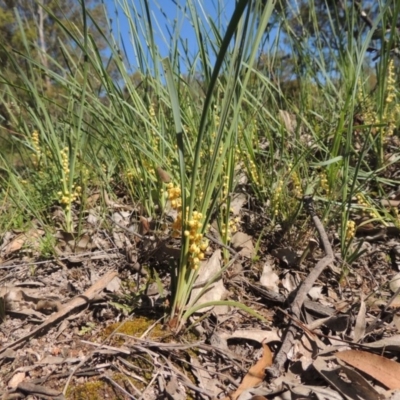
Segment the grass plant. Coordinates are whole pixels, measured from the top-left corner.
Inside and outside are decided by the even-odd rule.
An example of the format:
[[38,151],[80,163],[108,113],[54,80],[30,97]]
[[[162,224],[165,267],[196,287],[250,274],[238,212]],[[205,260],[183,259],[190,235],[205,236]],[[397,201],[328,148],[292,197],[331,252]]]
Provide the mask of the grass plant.
[[[396,30],[391,30],[383,39],[387,49],[373,62],[367,52],[378,27],[397,21],[400,5],[390,9],[386,2],[380,2],[381,12],[371,29],[361,39],[351,33],[358,15],[355,7],[343,9],[343,31],[348,33],[337,46],[324,40],[313,1],[309,2],[312,11],[307,21],[298,15],[298,26],[313,26],[313,34],[304,29],[301,37],[274,0],[238,0],[232,15],[223,15],[223,0],[217,5],[220,12],[216,21],[207,14],[204,0],[190,0],[177,6],[177,21],[169,21],[172,30],[166,34],[151,12],[151,6],[163,7],[161,2],[114,0],[119,15],[128,21],[131,36],[123,40],[109,32],[98,31],[108,45],[106,60],[88,33],[85,20],[96,24],[82,2],[83,31],[64,28],[64,39],[73,43],[74,54],[64,48],[68,70],[45,67],[58,64],[56,59],[42,64],[29,52],[33,44],[24,39],[26,52],[17,55],[3,47],[19,81],[17,86],[0,71],[1,96],[12,115],[10,125],[1,127],[1,138],[5,144],[0,151],[0,226],[5,229],[29,226],[33,221],[40,226],[61,229],[79,236],[86,211],[86,201],[95,190],[108,199],[117,198],[122,189],[132,204],[139,204],[144,216],[158,220],[170,206],[177,212],[170,233],[181,240],[180,261],[171,266],[172,288],[170,327],[178,331],[198,306],[187,303],[209,244],[205,236],[212,221],[216,220],[222,243],[229,244],[231,236],[241,223],[230,214],[232,196],[241,184],[245,186],[249,197],[263,207],[272,227],[290,221],[299,214],[299,197],[311,193],[316,197],[326,225],[339,232],[343,262],[353,262],[359,252],[352,244],[355,227],[354,216],[364,217],[364,221],[398,225],[398,215],[379,206],[376,198],[385,198],[398,183],[388,173],[399,162],[399,153],[391,141],[397,137],[400,112],[396,76],[397,66],[391,50],[398,41]],[[179,26],[189,21],[197,41],[197,50],[191,51],[180,38]],[[334,31],[338,29],[328,7],[326,24]],[[52,85],[51,91],[41,87],[42,76],[48,76]],[[226,251],[223,270],[230,264],[229,255]],[[22,37],[24,22],[16,15]],[[134,71],[129,64],[132,53],[134,58]],[[163,57],[164,45],[168,50],[168,57]]]

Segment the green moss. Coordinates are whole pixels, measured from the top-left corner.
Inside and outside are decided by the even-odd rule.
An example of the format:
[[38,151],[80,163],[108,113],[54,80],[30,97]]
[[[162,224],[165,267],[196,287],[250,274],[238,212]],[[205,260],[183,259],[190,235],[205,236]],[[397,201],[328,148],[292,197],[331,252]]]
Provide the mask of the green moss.
[[101,381],[97,380],[98,381],[89,381],[84,384],[69,388],[67,392],[67,400],[96,400],[104,398],[112,398],[119,399],[119,397],[115,397],[115,392],[109,386],[106,382]]
[[[99,380],[89,381],[83,384],[74,387],[70,386],[67,392],[67,400],[95,400],[107,398],[118,400],[122,400],[127,398],[116,389],[109,383],[107,381]],[[125,384],[128,380],[132,382],[138,390],[143,390],[147,387],[143,383],[127,376],[121,373],[112,374],[112,379],[122,387],[126,386]]]
[[[139,316],[131,320],[122,323],[120,322],[111,324],[105,328],[101,335],[104,340],[107,337],[116,330],[116,332],[125,334],[130,336],[137,337],[141,336],[153,325],[155,321],[151,319],[141,316]],[[167,332],[161,324],[157,323],[156,325],[152,327],[146,338],[151,340],[155,340],[159,339],[164,341],[168,337],[172,335]]]

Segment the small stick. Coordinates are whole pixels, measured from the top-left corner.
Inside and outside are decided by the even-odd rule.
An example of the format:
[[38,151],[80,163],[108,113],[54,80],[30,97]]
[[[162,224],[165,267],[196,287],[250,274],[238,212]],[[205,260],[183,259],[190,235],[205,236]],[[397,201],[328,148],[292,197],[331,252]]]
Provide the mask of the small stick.
[[218,240],[216,238],[209,234],[205,234],[206,239],[207,238],[214,243],[224,248],[230,252],[231,254],[236,255],[239,253],[232,248]]
[[66,318],[70,314],[77,311],[81,307],[87,305],[106,288],[110,281],[115,278],[118,274],[116,271],[109,271],[104,275],[93,285],[82,294],[76,296],[66,303],[62,304],[60,309],[49,317],[40,325],[24,336],[3,346],[0,350],[0,360],[4,355],[5,351],[10,348],[15,350],[16,346],[22,345],[30,339],[39,335],[52,326]]
[[284,365],[287,359],[287,355],[292,347],[298,328],[294,321],[295,320],[300,320],[301,309],[307,295],[311,289],[315,282],[326,267],[333,262],[334,256],[332,248],[325,230],[319,218],[316,214],[313,205],[313,200],[311,196],[304,196],[303,200],[305,208],[312,218],[315,227],[319,234],[326,256],[319,261],[300,286],[294,299],[290,310],[293,318],[290,322],[285,334],[281,347],[275,357],[273,365],[267,369],[268,374],[273,378],[279,377],[282,373],[284,369]]

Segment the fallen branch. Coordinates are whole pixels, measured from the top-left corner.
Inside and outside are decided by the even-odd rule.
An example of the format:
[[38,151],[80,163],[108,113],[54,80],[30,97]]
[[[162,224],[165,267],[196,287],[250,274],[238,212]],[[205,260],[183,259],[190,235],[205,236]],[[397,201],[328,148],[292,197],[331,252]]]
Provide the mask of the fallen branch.
[[267,369],[268,374],[273,378],[276,378],[280,376],[284,369],[284,365],[287,359],[287,355],[292,347],[296,334],[299,328],[295,325],[294,320],[299,320],[302,306],[308,294],[315,282],[326,267],[334,261],[334,254],[327,235],[323,226],[319,218],[316,214],[313,207],[313,200],[311,196],[305,196],[303,200],[305,208],[312,218],[315,227],[319,234],[326,256],[319,261],[307,277],[299,288],[292,304],[290,312],[293,318],[291,320],[284,336],[283,342],[280,349],[276,355],[273,365]]
[[24,336],[13,342],[8,344],[0,349],[0,360],[3,356],[7,349],[14,349],[25,342],[29,339],[42,333],[49,329],[52,325],[57,323],[67,317],[71,313],[83,306],[89,304],[109,283],[113,278],[117,276],[117,271],[112,271],[107,273],[101,278],[97,282],[81,295],[75,297],[61,306],[63,307],[58,311],[50,316],[45,322]]

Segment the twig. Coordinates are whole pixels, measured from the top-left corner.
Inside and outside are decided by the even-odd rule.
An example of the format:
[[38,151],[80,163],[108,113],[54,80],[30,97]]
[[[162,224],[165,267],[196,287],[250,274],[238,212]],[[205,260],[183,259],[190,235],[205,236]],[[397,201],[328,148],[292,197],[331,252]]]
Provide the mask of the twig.
[[239,253],[232,248],[218,240],[216,238],[209,234],[205,234],[206,238],[207,238],[214,243],[224,248],[230,252],[230,253],[234,255],[238,254]]
[[128,317],[129,318],[125,320],[110,333],[97,348],[97,349],[92,350],[80,361],[78,365],[73,368],[69,375],[64,387],[63,394],[65,395],[67,391],[69,385],[72,378],[82,366],[86,363],[101,349],[102,349],[105,344],[110,338],[114,336],[119,329],[126,323],[131,319],[132,314]]
[[[23,262],[19,263],[15,263],[11,260],[5,262],[0,265],[0,269],[9,269],[19,267],[27,267],[41,265],[64,260],[68,260],[70,257],[77,256],[76,252],[55,258],[51,258],[43,261],[29,262],[30,263]],[[110,249],[100,250],[91,252],[79,253],[79,257],[82,258],[90,255],[91,260],[101,259],[102,256],[107,256],[106,252],[107,253],[114,252],[116,251],[115,247]],[[118,254],[115,255],[118,256]]]
[[144,239],[144,236],[140,234],[137,232],[129,230],[128,228],[118,223],[112,219],[113,218],[107,215],[107,218],[114,224],[128,233],[133,235],[137,237],[142,240]]
[[[112,385],[119,390],[126,396],[131,399],[135,400],[138,397],[135,397],[129,393],[122,387],[110,377],[106,374],[104,374],[100,377],[102,378],[105,380],[106,380]],[[132,386],[136,392],[136,395],[141,395],[141,392],[136,388],[132,385]]]
[[289,323],[289,325],[283,339],[282,345],[276,356],[273,364],[267,371],[271,377],[276,378],[280,376],[284,369],[284,365],[287,359],[287,356],[293,344],[298,328],[293,321],[300,319],[301,309],[307,295],[318,278],[323,271],[334,259],[334,254],[327,235],[323,226],[319,218],[316,214],[313,207],[313,200],[311,196],[305,196],[303,200],[305,208],[312,218],[315,227],[319,234],[326,256],[319,261],[314,268],[300,286],[294,299],[290,311],[293,318]]
[[3,346],[0,350],[0,359],[4,355],[7,349],[14,349],[18,346],[23,344],[30,339],[42,333],[55,324],[66,318],[70,314],[77,311],[81,307],[87,305],[102,291],[107,287],[108,283],[118,275],[116,271],[110,271],[102,277],[93,285],[82,294],[75,297],[62,305],[61,309],[47,318],[43,323],[24,336]]

